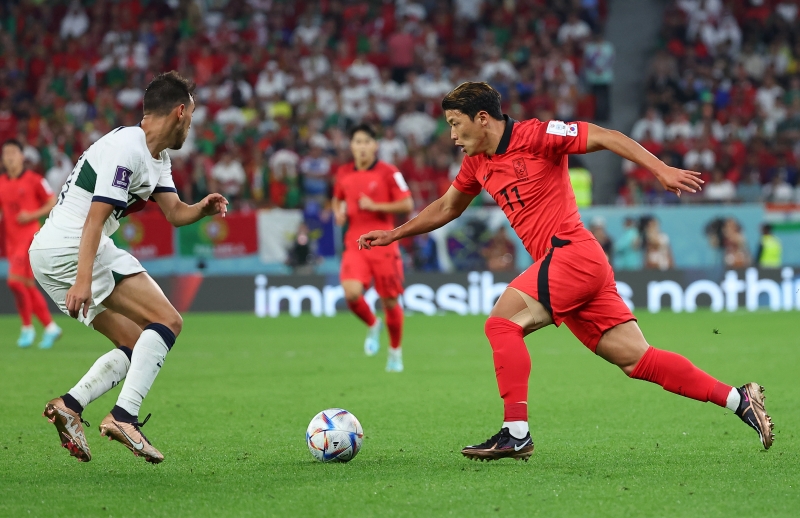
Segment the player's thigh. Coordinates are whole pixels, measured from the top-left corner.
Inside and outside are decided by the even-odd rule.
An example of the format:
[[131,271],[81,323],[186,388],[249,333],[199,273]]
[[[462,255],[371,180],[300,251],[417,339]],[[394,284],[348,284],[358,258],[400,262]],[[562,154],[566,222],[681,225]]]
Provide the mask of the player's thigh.
[[142,331],[142,329],[136,323],[119,313],[107,308],[96,316],[92,322],[94,329],[105,336],[117,347],[124,346],[133,349]]
[[9,265],[8,274],[8,280],[19,282],[27,286],[34,286],[34,277],[27,250],[17,249],[9,251],[8,258]]
[[342,260],[340,272],[340,281],[345,292],[345,299],[349,301],[355,300],[362,296],[365,288],[371,285],[372,278],[366,256],[369,251],[361,250],[345,250],[342,256]]
[[637,363],[646,352],[649,346],[636,321],[632,320],[619,324],[608,330],[601,337],[596,347],[596,354],[609,362],[619,366],[628,376],[632,373]]
[[514,288],[509,287],[503,292],[490,313],[490,317],[504,318],[522,327],[526,335],[553,323],[553,319],[541,303],[529,295]]
[[394,299],[395,303],[397,298],[404,292],[404,274],[402,260],[398,251],[389,249],[390,250],[372,249],[380,253],[371,256],[368,260],[370,268],[370,272],[373,277],[376,291],[381,299]]
[[103,305],[126,317],[142,328],[154,323],[159,323],[165,325],[178,337],[182,328],[182,317],[169,301],[157,283],[145,271],[124,278],[118,282],[109,296],[103,301]]

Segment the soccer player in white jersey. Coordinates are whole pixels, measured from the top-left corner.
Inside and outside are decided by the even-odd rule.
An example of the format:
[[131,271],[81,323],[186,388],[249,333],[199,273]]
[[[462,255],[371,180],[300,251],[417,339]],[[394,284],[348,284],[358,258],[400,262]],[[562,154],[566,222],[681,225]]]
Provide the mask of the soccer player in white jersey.
[[188,134],[194,108],[193,84],[174,71],[159,75],[148,85],[143,99],[144,116],[139,126],[118,128],[101,138],[84,152],[65,184],[47,221],[35,237],[29,252],[35,278],[63,312],[93,328],[109,338],[116,348],[100,357],[78,383],[64,395],[48,402],[43,414],[56,426],[62,446],[80,461],[89,462],[91,455],[82,424],[82,412],[86,406],[126,378],[116,404],[100,425],[100,434],[121,443],[148,462],[159,463],[164,457],[139,430],[147,420],[139,422],[139,409],[182,328],[182,318],[138,261],[128,253],[117,248],[109,237],[120,225],[119,220],[128,214],[142,209],[149,199],[155,201],[173,226],[189,225],[207,216],[226,213],[228,200],[218,194],[211,194],[197,204],[187,205],[179,200],[171,175],[171,161],[165,149],[180,149]]

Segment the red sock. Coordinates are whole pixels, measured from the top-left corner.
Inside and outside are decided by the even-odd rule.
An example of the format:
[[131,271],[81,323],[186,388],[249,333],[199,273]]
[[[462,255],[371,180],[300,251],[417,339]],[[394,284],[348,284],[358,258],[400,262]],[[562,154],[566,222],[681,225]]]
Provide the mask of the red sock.
[[528,384],[531,367],[531,362],[529,353],[523,339],[523,331],[522,327],[506,319],[495,317],[489,317],[485,325],[485,332],[493,351],[495,369],[500,395],[504,401],[504,421],[527,421],[527,408]]
[[354,301],[348,301],[347,304],[352,312],[369,326],[371,326],[375,323],[376,319],[369,306],[366,302],[363,296]]
[[43,326],[47,326],[52,322],[52,318],[46,302],[43,296],[36,285],[27,287],[31,303],[31,307],[32,311],[43,325]]
[[650,347],[637,364],[630,377],[649,381],[660,385],[666,390],[686,397],[704,402],[712,402],[722,407],[726,406],[728,396],[732,387],[722,383],[695,366],[686,358],[676,353]]
[[20,281],[12,280],[8,280],[7,284],[15,299],[16,306],[23,325],[27,326],[31,325],[31,302],[27,286]]
[[404,314],[402,308],[399,304],[395,304],[393,308],[385,308],[385,313],[386,323],[390,339],[390,346],[392,349],[396,349],[400,347],[402,338]]

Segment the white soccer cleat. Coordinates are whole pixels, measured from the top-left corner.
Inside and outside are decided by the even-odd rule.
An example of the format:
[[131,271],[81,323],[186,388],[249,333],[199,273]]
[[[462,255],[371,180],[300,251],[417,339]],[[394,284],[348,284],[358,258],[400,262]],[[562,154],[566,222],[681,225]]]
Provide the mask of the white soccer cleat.
[[403,372],[402,352],[400,348],[394,349],[390,348],[386,367],[386,372]]
[[364,351],[367,356],[373,356],[377,354],[380,348],[380,335],[383,325],[381,318],[376,318],[375,323],[369,327],[367,335],[364,344]]

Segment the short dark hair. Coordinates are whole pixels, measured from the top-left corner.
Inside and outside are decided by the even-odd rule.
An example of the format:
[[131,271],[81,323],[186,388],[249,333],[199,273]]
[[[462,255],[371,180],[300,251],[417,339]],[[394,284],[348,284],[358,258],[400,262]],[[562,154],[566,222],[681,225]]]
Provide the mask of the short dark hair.
[[373,127],[366,123],[362,123],[355,126],[350,130],[349,135],[350,140],[352,140],[358,132],[363,132],[370,136],[372,139],[376,139],[377,134]]
[[177,106],[183,104],[188,105],[196,85],[190,80],[182,76],[175,70],[157,75],[146,88],[143,101],[144,114],[163,115],[167,115]]
[[25,152],[23,146],[19,140],[15,139],[11,138],[13,139],[8,139],[3,142],[2,147],[4,147],[8,145],[12,145],[18,147],[21,151]]
[[446,95],[442,101],[441,106],[444,111],[451,110],[457,110],[474,120],[475,116],[481,111],[485,111],[493,118],[497,120],[502,120],[503,116],[500,102],[501,98],[500,93],[487,83],[483,82],[465,82],[459,85]]

